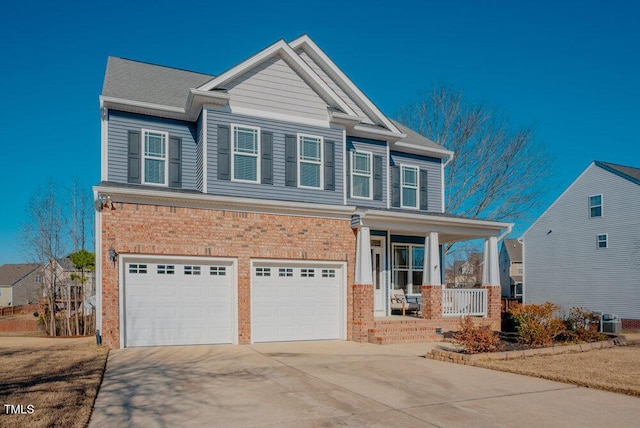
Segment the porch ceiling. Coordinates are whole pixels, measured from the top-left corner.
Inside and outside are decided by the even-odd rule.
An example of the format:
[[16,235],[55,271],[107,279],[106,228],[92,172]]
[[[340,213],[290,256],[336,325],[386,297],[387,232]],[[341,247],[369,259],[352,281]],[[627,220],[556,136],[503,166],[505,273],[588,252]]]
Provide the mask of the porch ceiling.
[[417,235],[424,236],[431,232],[438,232],[440,243],[464,241],[481,238],[496,237],[511,231],[513,224],[483,220],[465,218],[434,214],[412,213],[378,210],[362,210],[357,212],[360,217],[360,221],[363,226],[367,226],[372,230],[385,230],[393,234]]

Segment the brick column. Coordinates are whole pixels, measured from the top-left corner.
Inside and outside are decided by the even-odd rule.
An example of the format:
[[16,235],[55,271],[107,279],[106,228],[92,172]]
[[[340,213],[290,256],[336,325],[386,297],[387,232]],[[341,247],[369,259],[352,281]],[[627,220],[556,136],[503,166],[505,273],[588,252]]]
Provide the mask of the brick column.
[[422,285],[421,289],[422,301],[422,318],[427,319],[442,319],[442,286],[438,285]]
[[482,288],[487,290],[487,319],[490,323],[492,330],[500,331],[501,327],[501,286],[490,285],[488,286],[482,286]]
[[374,292],[372,284],[353,284],[353,327],[352,340],[356,342],[368,342],[368,331],[374,327]]

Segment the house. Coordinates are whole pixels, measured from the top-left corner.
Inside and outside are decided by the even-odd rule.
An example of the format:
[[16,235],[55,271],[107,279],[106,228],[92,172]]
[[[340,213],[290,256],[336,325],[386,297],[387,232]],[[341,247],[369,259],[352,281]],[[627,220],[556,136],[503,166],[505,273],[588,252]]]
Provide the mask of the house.
[[454,272],[453,285],[454,288],[471,288],[477,285],[480,285],[482,281],[483,264],[482,253],[472,252],[467,255],[467,260],[455,260],[453,264],[453,274]]
[[502,290],[502,297],[521,299],[522,297],[523,282],[522,243],[516,239],[505,239],[502,244],[499,256],[500,279]]
[[5,264],[0,267],[0,307],[9,306],[19,306],[38,302],[41,287],[42,277],[42,272],[38,264]]
[[532,225],[523,235],[524,284],[524,301],[534,303],[553,301],[566,311],[573,307],[585,307],[591,310],[613,314],[622,320],[622,328],[640,328],[640,168],[636,168],[598,161],[594,161],[580,175]]
[[[307,35],[288,42],[278,41],[217,76],[113,57],[109,57],[101,97],[101,181],[94,189],[96,209],[97,326],[105,344],[115,347],[334,339],[381,343],[440,337],[435,333],[456,328],[460,314],[478,314],[477,322],[500,328],[500,295],[497,254],[498,241],[510,231],[511,224],[458,217],[444,212],[444,169],[454,156],[450,151],[387,117]],[[442,244],[480,238],[485,240],[485,260],[491,260],[480,290],[442,290],[441,281]],[[390,289],[399,288],[422,301],[420,316],[409,319],[390,317]],[[453,292],[468,293],[454,300]],[[468,302],[458,308],[450,302]]]

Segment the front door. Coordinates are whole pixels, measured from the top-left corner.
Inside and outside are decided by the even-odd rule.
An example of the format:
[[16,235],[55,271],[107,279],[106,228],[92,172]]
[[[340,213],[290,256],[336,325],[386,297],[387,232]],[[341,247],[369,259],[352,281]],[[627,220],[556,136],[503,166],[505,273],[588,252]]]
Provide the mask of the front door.
[[382,239],[371,240],[371,242],[372,277],[374,290],[374,316],[385,316],[385,297],[386,293],[385,280],[385,269],[384,246]]

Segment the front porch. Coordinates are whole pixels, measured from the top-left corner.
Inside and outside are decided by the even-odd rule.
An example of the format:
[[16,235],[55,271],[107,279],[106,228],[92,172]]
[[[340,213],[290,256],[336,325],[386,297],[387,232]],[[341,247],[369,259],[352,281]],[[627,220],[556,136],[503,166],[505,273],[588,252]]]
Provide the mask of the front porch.
[[[446,216],[405,214],[369,211],[352,218],[352,227],[357,228],[356,270],[353,291],[353,340],[381,344],[439,341],[444,339],[444,333],[458,329],[460,317],[471,316],[477,325],[489,325],[492,330],[499,330],[501,323],[501,291],[499,279],[497,244],[510,230],[509,224]],[[441,242],[449,243],[484,238],[484,266],[481,287],[463,289],[447,288],[442,284],[444,255]],[[397,311],[397,299],[392,309],[390,302],[393,293],[401,290],[409,300],[414,299],[420,302],[418,309],[412,304],[411,311]]]

